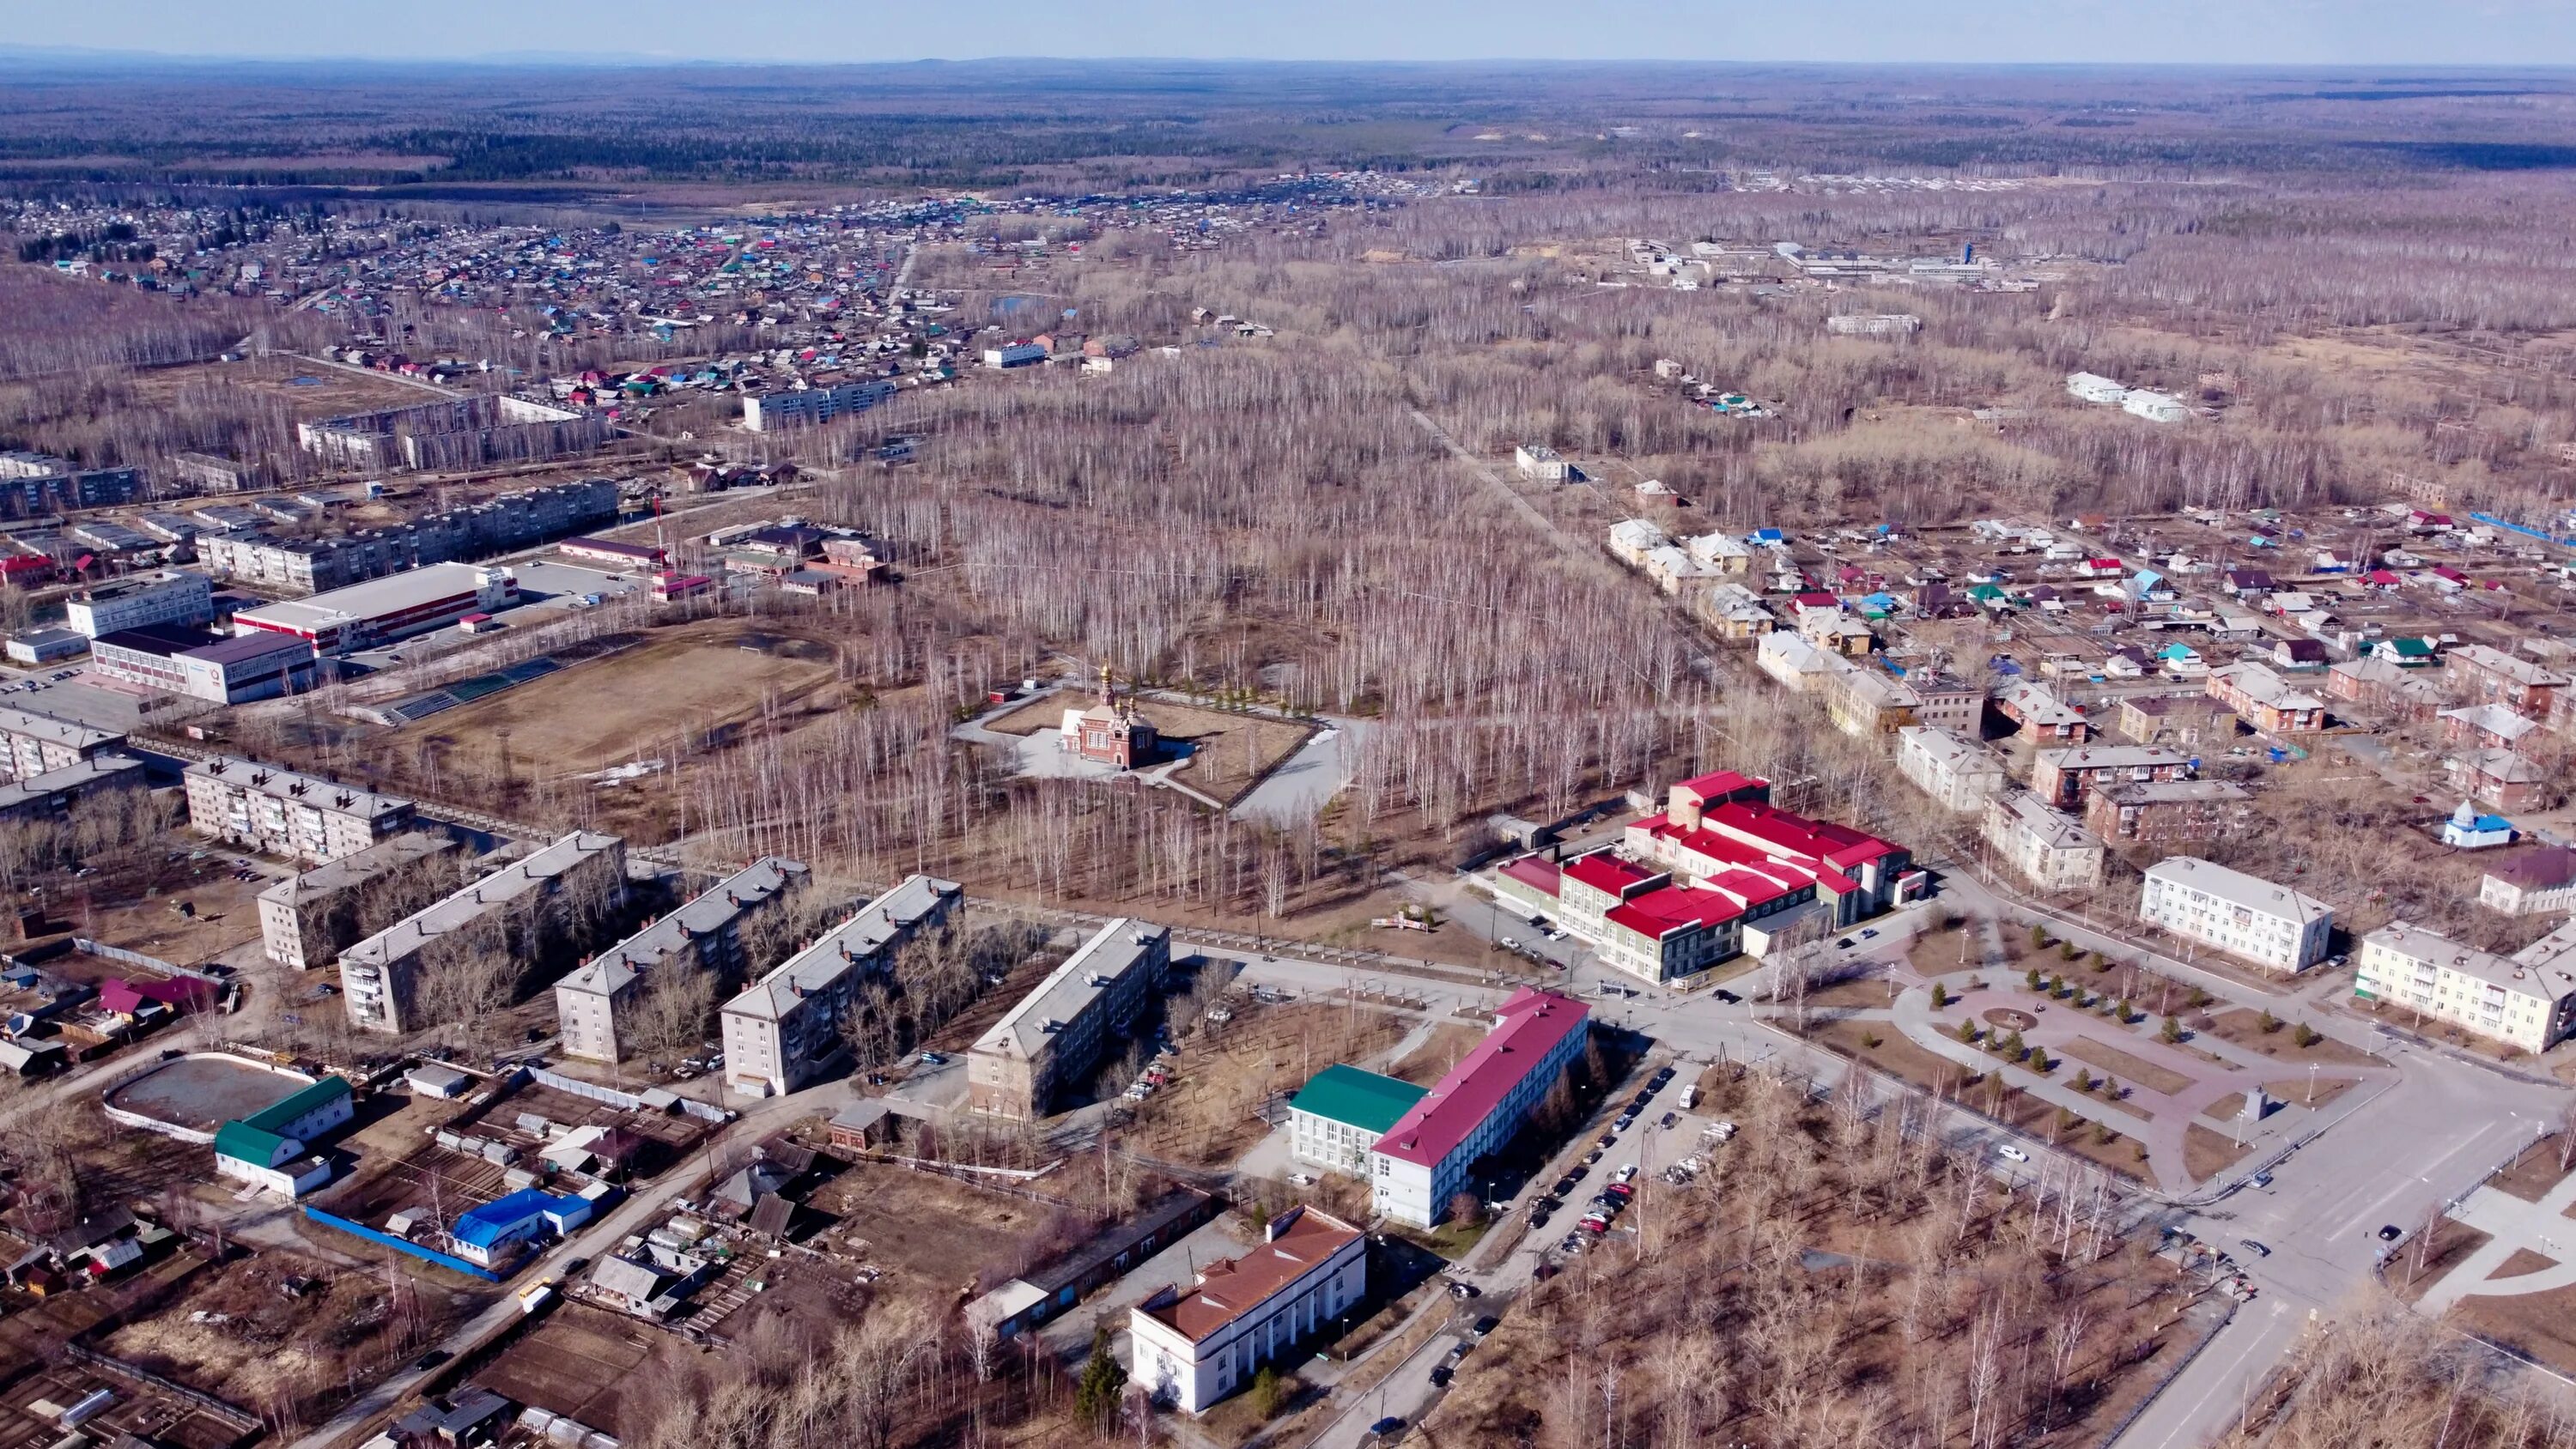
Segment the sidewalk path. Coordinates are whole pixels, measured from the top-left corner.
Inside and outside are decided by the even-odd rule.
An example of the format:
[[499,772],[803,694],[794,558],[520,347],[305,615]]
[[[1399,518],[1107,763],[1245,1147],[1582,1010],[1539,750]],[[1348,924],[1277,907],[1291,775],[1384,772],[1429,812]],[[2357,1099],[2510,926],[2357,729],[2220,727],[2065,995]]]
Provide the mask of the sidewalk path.
[[[2516,1296],[2576,1286],[2576,1221],[2565,1214],[2576,1201],[2576,1173],[2555,1185],[2538,1203],[2527,1202],[2488,1185],[2479,1186],[2452,1216],[2492,1237],[2434,1284],[2417,1305],[2420,1312],[2435,1317],[2465,1296]],[[2527,1250],[2554,1260],[2549,1267],[2500,1279],[2491,1276],[2519,1251]]]

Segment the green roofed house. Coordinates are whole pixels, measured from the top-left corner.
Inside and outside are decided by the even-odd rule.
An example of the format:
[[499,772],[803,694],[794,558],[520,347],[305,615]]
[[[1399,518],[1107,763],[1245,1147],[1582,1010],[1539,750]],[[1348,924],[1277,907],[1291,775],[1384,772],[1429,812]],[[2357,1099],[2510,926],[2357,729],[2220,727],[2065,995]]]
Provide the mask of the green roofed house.
[[1297,1160],[1336,1172],[1365,1176],[1368,1154],[1382,1136],[1427,1094],[1428,1088],[1340,1063],[1318,1072],[1290,1103],[1291,1153]]
[[292,1197],[299,1197],[329,1179],[329,1163],[307,1151],[308,1144],[353,1119],[354,1105],[350,1083],[335,1074],[305,1087],[249,1117],[223,1123],[214,1135],[215,1165],[219,1175],[241,1179]]

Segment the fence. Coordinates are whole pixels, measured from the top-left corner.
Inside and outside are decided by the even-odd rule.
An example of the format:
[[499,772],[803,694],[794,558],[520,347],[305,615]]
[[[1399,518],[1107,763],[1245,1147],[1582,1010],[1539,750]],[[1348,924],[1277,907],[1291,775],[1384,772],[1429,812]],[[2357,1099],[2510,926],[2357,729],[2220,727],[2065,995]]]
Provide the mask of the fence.
[[419,1245],[327,1212],[315,1206],[307,1205],[302,1209],[309,1219],[377,1244],[483,1281],[497,1284],[504,1281],[503,1275],[480,1267],[455,1256]]
[[86,954],[153,971],[168,976],[188,977],[220,987],[228,984],[221,978],[194,968],[182,966],[139,952],[76,936],[73,940],[74,948]]

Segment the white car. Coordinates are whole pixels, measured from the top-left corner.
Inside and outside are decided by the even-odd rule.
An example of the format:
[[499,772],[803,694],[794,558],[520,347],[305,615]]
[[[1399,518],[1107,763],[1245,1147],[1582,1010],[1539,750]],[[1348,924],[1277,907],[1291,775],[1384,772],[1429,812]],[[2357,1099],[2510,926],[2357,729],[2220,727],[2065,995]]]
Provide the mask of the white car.
[[2001,1144],[1996,1149],[1996,1154],[2003,1159],[2018,1163],[2027,1163],[2030,1159],[2028,1153],[2019,1147],[2009,1144]]
[[1614,1180],[1621,1183],[1631,1182],[1637,1174],[1638,1170],[1637,1165],[1632,1163],[1622,1166],[1614,1175]]

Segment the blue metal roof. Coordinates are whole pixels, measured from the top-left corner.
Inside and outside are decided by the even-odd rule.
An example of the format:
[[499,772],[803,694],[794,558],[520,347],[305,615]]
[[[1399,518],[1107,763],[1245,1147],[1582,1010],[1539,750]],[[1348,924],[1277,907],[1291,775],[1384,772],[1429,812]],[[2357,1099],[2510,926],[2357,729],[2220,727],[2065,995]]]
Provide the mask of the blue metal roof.
[[457,1220],[451,1235],[459,1242],[481,1248],[490,1248],[521,1226],[559,1204],[563,1199],[540,1189],[528,1188],[466,1211]]

